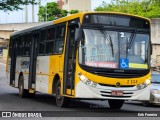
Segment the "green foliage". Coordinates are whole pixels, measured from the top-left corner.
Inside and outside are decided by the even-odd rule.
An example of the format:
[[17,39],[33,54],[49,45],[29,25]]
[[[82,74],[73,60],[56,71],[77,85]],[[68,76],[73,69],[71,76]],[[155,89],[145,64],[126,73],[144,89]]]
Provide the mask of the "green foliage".
[[107,4],[104,2],[98,7],[94,10],[96,11],[100,11],[117,12],[125,13],[141,16],[151,18],[159,18],[160,16],[160,0],[140,0],[142,1],[136,0],[133,1],[129,0],[131,1],[127,0],[129,1],[124,0],[118,1],[120,0],[115,0],[117,1],[110,3],[112,4]]
[[[54,20],[58,18],[59,18],[60,14],[61,14],[61,10],[58,8],[58,4],[54,2],[50,3],[46,3],[48,4],[45,6],[41,6],[39,10],[39,15],[38,13],[40,20],[38,21],[49,21]],[[64,13],[63,14],[64,16]]]
[[74,14],[79,12],[79,10],[73,10],[69,11],[70,14]]
[[63,17],[67,16],[69,12],[66,10],[61,10],[61,17]]
[[50,21],[63,17],[67,16],[69,14],[74,14],[80,12],[77,10],[73,10],[69,11],[65,10],[61,10],[58,6],[58,4],[54,2],[50,2],[52,3],[47,3],[47,5],[46,6],[42,6],[40,7],[38,15],[39,15],[39,21]]
[[35,3],[36,0],[1,0],[0,3],[0,10],[7,11],[21,10],[22,8],[21,9],[20,5],[36,4],[36,1]]

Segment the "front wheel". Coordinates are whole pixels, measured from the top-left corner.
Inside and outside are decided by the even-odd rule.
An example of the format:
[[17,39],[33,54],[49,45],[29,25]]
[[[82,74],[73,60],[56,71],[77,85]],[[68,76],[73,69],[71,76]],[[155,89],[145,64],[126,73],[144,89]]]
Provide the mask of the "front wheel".
[[56,103],[58,107],[67,107],[69,103],[69,98],[67,98],[61,95],[61,89],[60,82],[57,82],[56,89]]
[[121,109],[122,105],[123,107],[124,101],[125,100],[108,100],[109,105],[111,109]]

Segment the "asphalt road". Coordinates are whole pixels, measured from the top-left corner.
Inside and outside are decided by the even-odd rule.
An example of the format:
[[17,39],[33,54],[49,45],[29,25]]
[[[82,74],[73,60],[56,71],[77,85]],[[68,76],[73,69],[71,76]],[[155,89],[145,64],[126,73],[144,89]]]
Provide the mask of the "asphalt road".
[[[160,114],[160,106],[158,106],[144,107],[140,102],[130,101],[126,101],[121,110],[110,110],[107,101],[101,101],[79,100],[75,100],[71,101],[71,103],[68,108],[60,108],[56,106],[55,101],[55,97],[54,95],[50,95],[39,93],[36,94],[35,98],[19,98],[18,93],[18,89],[10,87],[7,82],[7,79],[5,69],[5,65],[4,63],[0,63],[0,111],[16,111],[23,112],[27,111],[38,112],[42,113],[44,115],[52,117],[58,117],[57,120],[60,117],[67,117],[67,119],[69,119],[68,117],[70,117],[78,119],[77,117],[94,117],[93,119],[97,119],[96,117],[100,117],[100,119],[104,119],[101,117],[107,117],[108,119],[112,118],[117,119],[121,119],[121,117],[126,117],[122,119],[125,120],[127,116],[128,117],[137,117],[136,119],[143,119],[143,117],[139,117],[138,116],[138,113],[145,113],[149,114],[152,113],[156,114]],[[154,119],[158,119],[160,118],[154,117]],[[153,119],[153,117],[149,119]]]

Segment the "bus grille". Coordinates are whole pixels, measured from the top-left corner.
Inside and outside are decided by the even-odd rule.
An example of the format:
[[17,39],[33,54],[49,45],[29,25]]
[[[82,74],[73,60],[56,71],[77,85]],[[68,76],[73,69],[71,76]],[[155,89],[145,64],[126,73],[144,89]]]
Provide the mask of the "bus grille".
[[[107,87],[116,87],[116,85],[112,85],[106,84],[98,83],[99,85]],[[123,87],[134,87],[136,85],[121,85],[120,88]]]
[[132,73],[134,72],[130,73],[132,72],[123,73],[119,72],[121,73],[115,72],[106,72],[96,71],[91,73],[101,76],[109,77],[116,78],[136,78],[144,76],[144,73],[143,72],[139,73]]

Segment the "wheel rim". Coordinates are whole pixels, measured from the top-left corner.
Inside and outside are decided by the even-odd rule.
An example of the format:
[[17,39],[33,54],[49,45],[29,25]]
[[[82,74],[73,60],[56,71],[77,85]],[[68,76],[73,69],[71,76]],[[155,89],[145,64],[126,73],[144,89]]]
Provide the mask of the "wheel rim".
[[56,100],[57,106],[61,107],[63,103],[63,96],[61,96],[61,89],[60,85],[58,86],[57,87],[56,96]]

